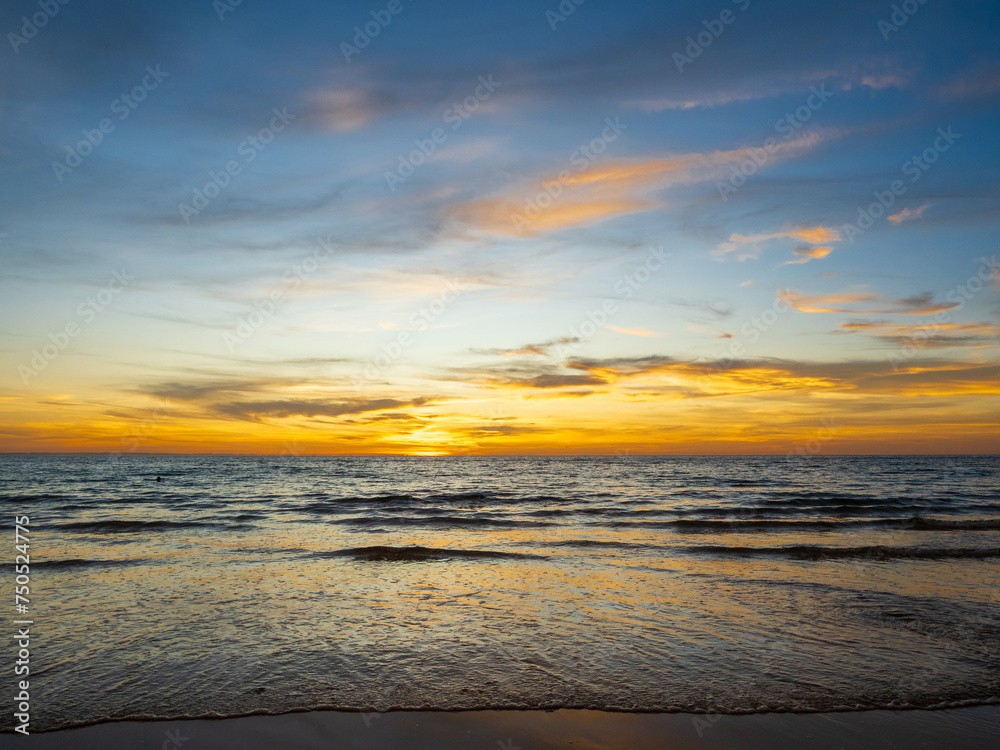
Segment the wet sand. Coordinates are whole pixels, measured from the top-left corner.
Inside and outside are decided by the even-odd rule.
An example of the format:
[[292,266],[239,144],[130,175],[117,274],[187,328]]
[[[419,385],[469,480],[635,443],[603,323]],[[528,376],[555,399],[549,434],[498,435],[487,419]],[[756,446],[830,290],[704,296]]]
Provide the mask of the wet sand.
[[672,750],[736,748],[743,750],[804,747],[809,750],[951,748],[995,750],[1000,744],[1000,705],[933,711],[875,711],[805,714],[767,714],[710,716],[687,714],[637,714],[579,710],[533,711],[401,712],[366,714],[332,711],[318,711],[274,716],[146,722],[118,722],[23,737],[9,734],[0,735],[0,748],[115,750],[122,748],[154,748],[166,750],[216,750],[295,749],[438,750],[454,748],[489,750],[546,750],[559,747],[575,750]]

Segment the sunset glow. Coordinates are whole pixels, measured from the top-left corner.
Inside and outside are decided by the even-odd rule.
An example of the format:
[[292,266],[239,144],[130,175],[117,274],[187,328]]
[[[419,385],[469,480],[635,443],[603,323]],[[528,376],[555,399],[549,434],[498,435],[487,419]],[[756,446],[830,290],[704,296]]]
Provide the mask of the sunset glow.
[[[705,9],[689,4],[585,4],[555,23],[538,4],[518,3],[503,11],[516,36],[495,33],[498,16],[459,3],[435,10],[405,3],[363,48],[351,40],[372,18],[363,6],[317,7],[302,16],[244,2],[219,17],[209,2],[175,21],[171,5],[88,15],[85,4],[68,4],[38,36],[5,56],[0,240],[4,266],[0,300],[0,452],[47,452],[473,455],[483,454],[994,453],[1000,450],[1000,264],[997,259],[996,52],[977,30],[998,26],[997,8],[985,2],[960,14],[948,3],[927,3],[907,25],[888,33],[878,23],[885,8],[787,4],[780,30],[757,3],[731,3],[734,21],[696,57],[685,51],[703,28]],[[106,48],[102,27],[126,42]]]

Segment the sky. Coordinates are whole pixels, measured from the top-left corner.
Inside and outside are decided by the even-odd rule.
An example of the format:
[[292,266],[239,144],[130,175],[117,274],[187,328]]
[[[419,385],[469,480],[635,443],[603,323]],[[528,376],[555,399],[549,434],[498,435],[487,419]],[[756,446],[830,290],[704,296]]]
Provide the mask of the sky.
[[988,0],[818,3],[798,0],[453,2],[394,0],[374,3],[238,0],[157,3],[10,0],[0,16],[0,452],[48,452],[475,455],[484,454],[762,454],[997,453],[1000,449],[1000,261],[1000,4]]

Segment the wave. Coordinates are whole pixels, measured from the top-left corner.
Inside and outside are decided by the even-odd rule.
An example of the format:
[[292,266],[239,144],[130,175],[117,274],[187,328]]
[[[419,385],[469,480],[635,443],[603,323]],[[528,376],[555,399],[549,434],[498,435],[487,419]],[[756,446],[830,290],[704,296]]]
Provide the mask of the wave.
[[492,517],[485,518],[452,516],[434,516],[416,517],[406,516],[388,517],[381,516],[377,517],[357,517],[338,519],[330,523],[345,525],[374,526],[440,526],[459,527],[463,526],[480,527],[488,526],[501,527],[533,527],[554,525],[548,522],[528,522]]
[[[571,503],[580,502],[582,498],[545,495],[518,496],[503,492],[464,492],[456,493],[397,494],[333,497],[325,493],[308,493],[296,496],[300,498],[311,498],[324,501],[300,506],[298,510],[320,513],[337,513],[342,512],[337,506],[344,505],[372,503],[383,504],[416,504],[439,503],[445,504],[468,503],[483,505],[488,503],[509,504],[544,503]],[[607,492],[587,497],[606,496]]]
[[849,528],[888,528],[904,530],[937,531],[1000,530],[1000,519],[931,519],[918,517],[906,518],[887,518],[828,520],[768,519],[724,520],[700,519],[684,519],[662,522],[658,525],[673,527],[680,532],[703,533],[716,533],[766,531],[834,531]]
[[231,529],[232,525],[224,523],[200,521],[131,521],[114,520],[110,521],[82,522],[56,524],[55,528],[70,531],[108,533],[121,533],[140,532],[150,530],[160,530],[202,528]]
[[[799,701],[767,705],[724,705],[682,704],[666,701],[639,702],[629,699],[607,700],[540,699],[536,701],[484,701],[470,704],[456,701],[456,705],[422,702],[397,702],[375,705],[369,701],[346,703],[317,702],[289,708],[257,708],[245,711],[226,711],[135,713],[123,712],[84,719],[56,720],[33,733],[44,734],[112,723],[217,720],[238,720],[251,717],[279,717],[319,711],[334,711],[350,714],[379,715],[390,712],[433,712],[437,714],[460,714],[472,711],[548,712],[557,709],[573,711],[599,711],[618,714],[688,714],[702,716],[713,723],[721,716],[748,717],[772,714],[806,715],[821,713],[847,714],[877,711],[897,712],[950,710],[1000,705],[1000,697],[989,696],[968,698],[958,697],[933,698],[925,702],[907,702],[858,699],[854,702],[836,700]],[[2,734],[12,734],[12,730],[4,729]]]
[[709,554],[727,556],[754,557],[783,557],[800,560],[855,559],[885,560],[900,559],[924,559],[928,560],[949,559],[982,559],[1000,557],[1000,548],[940,548],[893,546],[828,547],[809,545],[799,545],[768,547],[744,547],[717,545],[700,545],[685,547],[673,547],[675,551],[696,554]]
[[413,561],[436,560],[452,558],[513,559],[546,559],[545,556],[487,550],[479,550],[436,548],[417,546],[370,546],[312,553],[309,557],[332,558],[346,557],[364,561]]
[[599,548],[622,549],[663,549],[663,547],[649,544],[603,540],[576,539],[578,540],[564,540],[552,543],[545,544],[545,546],[564,547]]
[[34,568],[49,569],[72,569],[96,567],[129,566],[148,563],[149,559],[137,558],[110,560],[93,560],[74,558],[70,559],[35,561],[32,564]]

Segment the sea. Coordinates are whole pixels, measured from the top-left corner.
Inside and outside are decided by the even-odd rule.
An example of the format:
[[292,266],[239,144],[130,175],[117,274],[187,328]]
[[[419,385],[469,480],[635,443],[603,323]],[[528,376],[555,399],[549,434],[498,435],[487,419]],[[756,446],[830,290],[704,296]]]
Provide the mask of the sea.
[[[0,456],[0,503],[6,510],[6,593],[11,620],[30,620],[31,732],[124,719],[212,717],[331,708],[356,711],[587,708],[613,711],[737,713],[932,708],[996,703],[1000,697],[1000,458],[995,456],[561,457],[348,457],[92,454]],[[15,611],[15,520],[25,515],[30,547],[30,591],[24,613]],[[7,665],[17,659],[14,624],[8,624]],[[13,729],[12,711],[4,710],[4,730]]]

